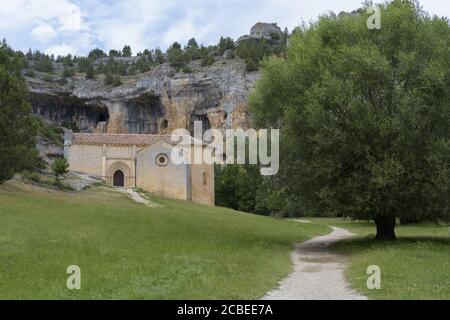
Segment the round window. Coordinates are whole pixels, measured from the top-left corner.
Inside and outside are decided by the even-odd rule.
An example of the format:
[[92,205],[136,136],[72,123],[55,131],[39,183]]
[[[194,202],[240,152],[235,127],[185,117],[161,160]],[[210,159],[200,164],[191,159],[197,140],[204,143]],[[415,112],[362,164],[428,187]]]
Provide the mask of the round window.
[[163,154],[158,154],[156,158],[156,164],[161,167],[167,166],[169,163],[169,159],[167,155]]

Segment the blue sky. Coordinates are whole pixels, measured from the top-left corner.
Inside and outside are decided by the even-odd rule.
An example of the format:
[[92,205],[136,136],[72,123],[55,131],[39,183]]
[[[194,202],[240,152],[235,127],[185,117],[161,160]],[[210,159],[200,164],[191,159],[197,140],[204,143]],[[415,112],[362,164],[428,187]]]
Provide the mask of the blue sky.
[[[280,27],[288,27],[290,31],[301,22],[313,20],[320,14],[329,10],[337,12],[350,11],[360,6],[362,0],[0,0],[0,38],[5,37],[13,48],[26,51],[29,47],[58,55],[70,53],[75,54],[86,54],[93,48],[98,47],[107,51],[112,48],[120,49],[126,44],[130,44],[134,53],[147,48],[161,47],[163,50],[175,41],[185,42],[194,36],[199,42],[207,45],[216,43],[221,35],[230,36],[235,39],[248,32],[255,22],[277,22]],[[441,16],[450,17],[450,0],[423,0],[419,1],[427,12]]]

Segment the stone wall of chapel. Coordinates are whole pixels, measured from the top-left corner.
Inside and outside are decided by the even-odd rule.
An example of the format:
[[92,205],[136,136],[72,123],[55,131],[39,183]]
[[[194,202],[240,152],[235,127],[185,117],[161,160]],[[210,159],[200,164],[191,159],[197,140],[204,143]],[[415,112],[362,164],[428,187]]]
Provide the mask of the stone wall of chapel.
[[103,147],[100,145],[94,145],[76,144],[71,146],[68,149],[66,156],[70,165],[69,170],[75,172],[84,173],[89,175],[101,177],[103,169],[102,159],[103,155]]
[[[188,179],[189,171],[187,165],[176,165],[170,160],[170,156],[172,148],[159,144],[157,144],[142,151],[137,154],[137,186],[151,193],[162,196],[178,199],[187,200],[188,198]],[[168,163],[165,165],[158,165],[157,158],[162,155],[168,156]]]
[[191,167],[191,195],[192,201],[198,203],[208,205],[214,205],[215,200],[214,197],[214,166],[205,164],[197,165],[193,164]]

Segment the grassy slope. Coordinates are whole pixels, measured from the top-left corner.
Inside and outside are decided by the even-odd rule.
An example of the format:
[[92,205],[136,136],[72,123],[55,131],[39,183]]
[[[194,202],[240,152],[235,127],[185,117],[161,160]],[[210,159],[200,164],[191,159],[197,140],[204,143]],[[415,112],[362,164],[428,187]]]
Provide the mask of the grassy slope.
[[[347,271],[347,276],[353,287],[373,299],[450,299],[450,228],[446,226],[438,226],[429,224],[406,226],[397,226],[396,231],[399,240],[395,242],[385,242],[381,243],[374,241],[375,227],[373,223],[363,222],[356,222],[339,219],[313,219],[313,222],[325,225],[331,225],[345,228],[353,232],[364,236],[354,240],[343,241],[335,245],[335,249],[350,256],[350,265]],[[366,284],[367,279],[366,270],[369,265],[378,265],[381,269],[381,290],[368,290]]]
[[[76,194],[65,193],[17,184],[0,187],[0,298],[33,298],[134,299],[238,299],[257,298],[276,285],[291,269],[289,253],[292,249],[292,244],[329,231],[325,226],[309,225],[246,214],[226,209],[206,207],[184,202],[164,199],[155,199],[161,208],[153,209],[133,202],[125,196],[100,187]],[[69,291],[66,287],[68,265],[77,265],[81,267],[82,289]]]

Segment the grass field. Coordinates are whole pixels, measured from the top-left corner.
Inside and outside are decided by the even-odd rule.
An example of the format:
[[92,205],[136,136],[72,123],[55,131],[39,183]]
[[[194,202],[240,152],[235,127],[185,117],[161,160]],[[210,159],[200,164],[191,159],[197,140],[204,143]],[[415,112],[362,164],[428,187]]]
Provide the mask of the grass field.
[[[340,219],[324,219],[312,218],[307,220],[324,225],[331,225],[344,228],[360,235],[357,239],[339,242],[335,245],[334,249],[349,256],[350,264],[347,270],[347,277],[353,287],[372,299],[450,299],[450,228],[446,226],[437,226],[433,224],[425,224],[405,226],[397,226],[396,231],[398,241],[381,243],[373,240],[375,233],[375,224],[367,222],[358,222]],[[369,265],[378,265],[381,269],[381,290],[368,290],[366,283],[368,276],[365,271]]]
[[[67,193],[14,182],[0,187],[0,299],[241,299],[258,298],[277,285],[278,281],[291,271],[290,253],[294,243],[331,231],[324,225],[306,225],[294,222],[246,214],[227,209],[206,207],[185,202],[154,198],[161,208],[151,208],[133,202],[125,196],[104,187],[95,187],[79,193]],[[78,265],[81,269],[81,290],[67,290],[66,285],[67,277],[66,270],[69,265]]]

